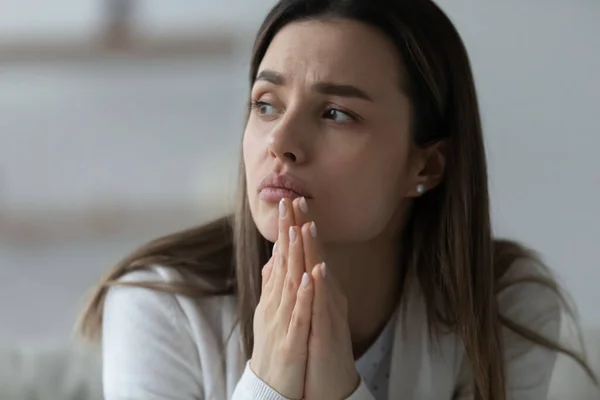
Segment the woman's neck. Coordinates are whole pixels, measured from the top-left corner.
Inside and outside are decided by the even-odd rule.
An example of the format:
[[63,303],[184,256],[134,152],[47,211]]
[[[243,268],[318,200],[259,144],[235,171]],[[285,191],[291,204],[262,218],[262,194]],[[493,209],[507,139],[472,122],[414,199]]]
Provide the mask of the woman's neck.
[[399,282],[400,274],[397,242],[378,240],[370,243],[339,246],[334,245],[326,247],[327,261],[327,266],[339,283],[348,301],[348,320],[352,339],[355,358],[360,357],[376,339],[389,320],[398,305],[400,287]]

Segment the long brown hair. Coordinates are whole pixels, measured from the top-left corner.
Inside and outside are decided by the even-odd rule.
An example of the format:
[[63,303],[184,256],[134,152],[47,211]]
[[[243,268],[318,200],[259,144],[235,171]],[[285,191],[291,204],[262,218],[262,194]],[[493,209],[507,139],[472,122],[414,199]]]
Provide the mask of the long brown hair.
[[[492,236],[484,143],[474,82],[466,49],[457,31],[449,19],[431,0],[281,0],[272,9],[258,32],[251,61],[250,84],[254,84],[258,68],[271,41],[281,28],[292,22],[310,19],[348,18],[376,27],[394,43],[403,62],[401,89],[410,97],[413,115],[412,138],[419,147],[443,140],[447,142],[447,162],[444,182],[415,201],[404,229],[402,263],[404,282],[418,282],[424,296],[432,335],[443,329],[453,329],[463,340],[474,374],[477,399],[503,400],[506,394],[501,328],[506,327],[537,344],[572,357],[596,380],[583,357],[499,315],[497,293],[515,282],[500,281],[513,263],[521,258],[534,259],[534,254],[514,242],[494,240]],[[192,285],[159,283],[142,285],[154,289],[185,294],[193,297],[227,295],[237,295],[239,322],[246,355],[250,356],[253,345],[252,318],[260,296],[260,269],[267,262],[272,244],[260,235],[250,213],[247,194],[244,163],[240,162],[238,197],[235,214],[202,226],[156,240],[139,249],[113,268],[96,289],[83,313],[79,327],[83,335],[91,339],[99,334],[102,318],[103,301],[108,288],[116,284],[118,279],[129,271],[159,264],[197,275],[204,283]],[[530,279],[552,289],[566,306],[557,282],[547,274]]]

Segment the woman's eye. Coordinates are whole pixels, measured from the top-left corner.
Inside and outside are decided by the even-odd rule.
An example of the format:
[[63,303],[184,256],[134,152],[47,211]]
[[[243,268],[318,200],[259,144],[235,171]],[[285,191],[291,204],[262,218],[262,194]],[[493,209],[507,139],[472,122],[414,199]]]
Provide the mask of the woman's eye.
[[347,113],[337,109],[328,109],[325,113],[325,118],[330,119],[336,122],[349,122],[354,120],[354,118]]
[[254,106],[257,110],[259,114],[264,115],[273,115],[277,113],[276,109],[271,105],[267,103],[263,102],[255,102]]

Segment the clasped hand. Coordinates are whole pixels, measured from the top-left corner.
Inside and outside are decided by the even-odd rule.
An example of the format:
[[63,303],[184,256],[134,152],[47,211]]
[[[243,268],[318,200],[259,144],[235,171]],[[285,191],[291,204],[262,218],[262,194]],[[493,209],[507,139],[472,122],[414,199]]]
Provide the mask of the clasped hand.
[[279,219],[278,238],[271,258],[263,268],[261,297],[254,318],[254,346],[250,364],[251,369],[262,381],[288,399],[326,400],[342,400],[351,395],[361,381],[355,367],[347,315],[347,302],[339,286],[323,261],[316,224],[311,219],[307,202],[303,197],[293,200],[283,199],[279,205]]

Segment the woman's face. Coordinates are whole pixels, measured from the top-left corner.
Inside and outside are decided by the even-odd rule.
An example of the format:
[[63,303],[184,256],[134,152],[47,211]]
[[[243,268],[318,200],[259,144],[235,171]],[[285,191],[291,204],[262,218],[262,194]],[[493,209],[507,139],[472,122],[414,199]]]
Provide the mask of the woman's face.
[[273,242],[277,240],[278,202],[283,197],[305,196],[322,240],[326,242],[360,242],[375,238],[395,224],[406,198],[416,196],[415,155],[418,150],[411,144],[409,128],[410,108],[408,99],[400,88],[401,61],[393,44],[374,28],[349,20],[299,22],[288,25],[278,33],[270,45],[258,70],[257,78],[251,92],[253,107],[244,133],[243,150],[250,209],[258,229],[265,238]]

